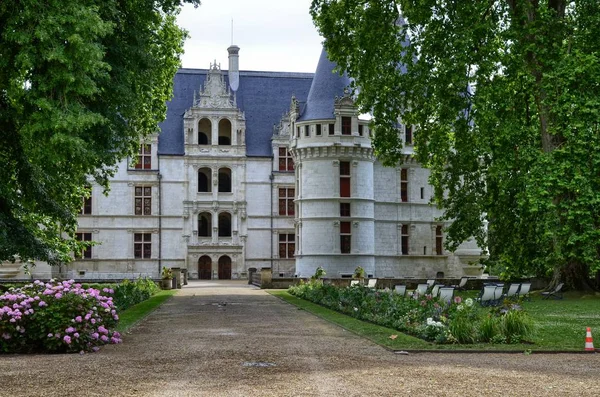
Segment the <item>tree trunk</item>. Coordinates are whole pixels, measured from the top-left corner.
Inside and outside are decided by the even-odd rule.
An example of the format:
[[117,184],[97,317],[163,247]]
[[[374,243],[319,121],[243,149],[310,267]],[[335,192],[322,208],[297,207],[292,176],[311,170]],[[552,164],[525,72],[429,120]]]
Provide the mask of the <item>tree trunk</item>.
[[564,282],[566,287],[569,289],[581,291],[594,291],[595,289],[591,282],[589,268],[589,266],[576,260],[571,260],[561,267],[556,269],[552,280],[548,288],[554,288],[559,282]]

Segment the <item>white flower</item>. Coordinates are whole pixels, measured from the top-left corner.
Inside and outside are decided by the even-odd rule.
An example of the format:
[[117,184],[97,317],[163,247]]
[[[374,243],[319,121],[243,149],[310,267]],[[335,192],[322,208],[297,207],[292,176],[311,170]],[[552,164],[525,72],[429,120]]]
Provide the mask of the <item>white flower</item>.
[[474,303],[473,299],[471,298],[467,298],[465,301],[465,305],[468,307],[472,307]]
[[353,308],[355,312],[359,310],[357,309],[359,308],[355,307]]
[[464,308],[465,307],[461,304],[457,306],[457,310],[460,311],[462,311]]

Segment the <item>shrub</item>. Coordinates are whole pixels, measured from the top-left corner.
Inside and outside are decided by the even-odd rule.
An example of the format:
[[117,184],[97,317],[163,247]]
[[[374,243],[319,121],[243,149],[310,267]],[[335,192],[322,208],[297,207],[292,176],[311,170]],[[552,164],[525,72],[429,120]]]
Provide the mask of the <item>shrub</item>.
[[113,301],[116,306],[119,310],[124,310],[136,304],[148,299],[153,295],[159,291],[159,288],[153,280],[145,278],[139,278],[134,281],[126,280],[112,288],[108,288],[106,287],[102,289],[103,293],[107,293],[114,294]]
[[405,298],[390,291],[375,290],[359,285],[348,288],[340,288],[312,281],[290,287],[289,292],[294,295],[362,320],[369,321],[383,326],[390,327],[435,343],[456,343],[469,344],[479,342],[502,343],[517,343],[532,336],[533,324],[529,316],[516,305],[498,309],[482,309],[470,298],[463,301],[461,297],[455,297],[452,304],[438,300],[427,294],[416,299]]
[[86,289],[72,280],[59,282],[51,280],[47,283],[36,281],[21,288],[14,288],[0,296],[0,336],[2,340],[0,351],[10,353],[33,352],[68,352],[95,351],[102,345],[121,342],[119,333],[113,330],[117,323],[118,316],[112,297],[103,295],[99,290],[92,288]]

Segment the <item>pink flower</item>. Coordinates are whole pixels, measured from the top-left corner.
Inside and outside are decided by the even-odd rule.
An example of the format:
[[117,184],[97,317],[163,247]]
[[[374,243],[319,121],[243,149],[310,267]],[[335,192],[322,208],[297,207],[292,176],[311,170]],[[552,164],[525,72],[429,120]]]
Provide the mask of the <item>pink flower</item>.
[[69,327],[64,331],[68,334],[75,332],[75,329],[73,327]]
[[102,341],[107,342],[109,340],[107,336],[106,335],[102,335],[100,338]]
[[44,301],[40,301],[39,303],[39,307],[43,307],[47,306],[47,303]]
[[66,334],[63,339],[66,344],[71,344],[71,337],[67,335]]
[[425,307],[427,304],[428,303],[424,300],[423,299],[420,303],[421,306]]
[[62,298],[62,294],[60,293],[56,293],[55,296],[56,299],[58,299]]
[[100,348],[96,346],[95,346],[91,348],[93,349],[92,350],[95,352],[97,352]]
[[105,334],[108,334],[108,330],[103,326],[102,325],[98,327],[98,332]]
[[460,296],[456,296],[455,298],[454,296],[454,303],[459,304],[462,302],[462,298]]
[[76,322],[80,323],[82,322],[82,318],[81,316],[77,316],[75,319]]
[[80,335],[78,335],[80,334],[76,332],[72,335],[76,338],[79,338]]
[[93,339],[97,339],[99,338],[99,334],[95,332],[96,333],[92,333],[91,336]]
[[50,333],[46,336],[49,338],[53,337],[53,335],[54,334]]

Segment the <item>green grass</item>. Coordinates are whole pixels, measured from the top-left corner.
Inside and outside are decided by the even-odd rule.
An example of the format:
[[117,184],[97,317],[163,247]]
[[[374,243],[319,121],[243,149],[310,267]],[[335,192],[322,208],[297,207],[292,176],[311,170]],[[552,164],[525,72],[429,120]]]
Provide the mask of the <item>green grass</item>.
[[[403,334],[398,331],[359,320],[296,297],[283,290],[270,290],[268,292],[300,308],[387,348],[395,350],[475,350],[498,351],[583,351],[585,340],[586,327],[590,327],[600,339],[600,294],[586,295],[578,293],[568,293],[563,300],[542,300],[539,295],[533,294],[532,302],[524,302],[523,307],[532,317],[536,326],[536,334],[532,344],[509,344],[437,345]],[[465,298],[477,296],[478,291],[468,291],[457,294]],[[390,339],[390,335],[398,335],[395,340]],[[599,339],[595,346],[600,345]]]
[[119,314],[119,322],[116,330],[121,333],[127,332],[131,327],[140,321],[153,311],[164,302],[176,293],[178,290],[162,290],[148,299],[127,309]]

